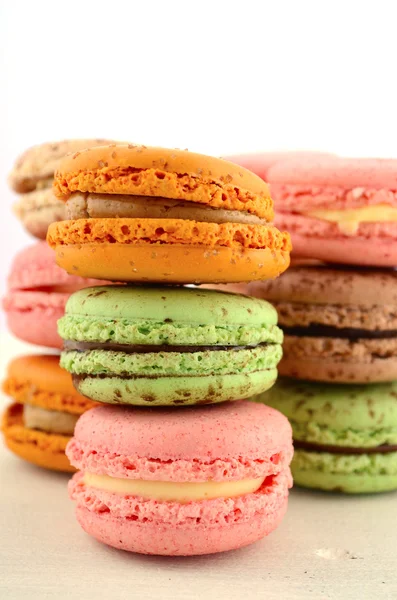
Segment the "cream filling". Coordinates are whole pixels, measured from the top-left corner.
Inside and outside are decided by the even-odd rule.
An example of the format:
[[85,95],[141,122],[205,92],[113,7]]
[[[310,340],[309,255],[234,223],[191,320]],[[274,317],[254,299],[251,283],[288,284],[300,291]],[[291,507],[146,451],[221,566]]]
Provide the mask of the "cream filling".
[[71,436],[74,432],[75,425],[80,415],[75,415],[60,411],[49,410],[36,406],[25,404],[23,410],[23,421],[26,428],[40,430],[49,433],[53,433]]
[[89,194],[75,193],[70,196],[66,203],[67,219],[99,218],[132,218],[183,219],[203,222],[224,223],[258,224],[266,225],[267,221],[249,213],[238,211],[217,209],[193,202],[157,197],[144,196],[101,194]]
[[228,481],[220,482],[210,481],[193,483],[189,482],[178,483],[165,481],[155,481],[114,478],[107,475],[99,475],[86,472],[83,478],[85,485],[110,492],[126,495],[137,496],[162,502],[170,501],[183,504],[188,502],[209,500],[219,498],[232,498],[252,493],[258,490],[265,478],[247,479],[236,481]]
[[397,222],[397,208],[387,204],[379,204],[355,209],[341,210],[336,210],[320,209],[303,213],[305,216],[336,223],[341,233],[351,236],[356,234],[361,223],[370,222],[370,223]]
[[51,187],[42,189],[36,190],[20,195],[18,200],[14,205],[14,211],[17,216],[22,217],[32,212],[45,211],[56,209],[62,215],[66,215],[66,210],[63,202],[56,198]]

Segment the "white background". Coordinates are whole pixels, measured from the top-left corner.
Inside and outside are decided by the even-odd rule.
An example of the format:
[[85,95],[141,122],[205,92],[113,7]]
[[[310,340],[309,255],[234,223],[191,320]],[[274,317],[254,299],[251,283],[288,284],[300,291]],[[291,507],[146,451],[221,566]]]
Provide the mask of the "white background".
[[30,241],[10,210],[14,197],[6,186],[6,177],[16,156],[31,144],[74,137],[106,137],[136,142],[186,148],[216,155],[239,151],[282,149],[316,149],[348,155],[397,156],[396,11],[394,1],[266,1],[262,0],[222,1],[85,1],[0,0],[0,228],[0,294],[4,289],[4,277],[14,253]]
[[[15,157],[30,145],[46,141],[80,137],[105,137],[141,143],[186,148],[215,155],[246,151],[286,149],[315,149],[353,156],[397,156],[396,1],[308,0],[182,1],[81,1],[0,0],[0,295],[4,293],[6,272],[15,252],[30,242],[10,210],[14,199],[5,182]],[[62,481],[42,472],[40,481],[29,468],[7,454],[3,472],[6,510],[0,517],[4,553],[1,563],[9,578],[2,583],[19,589],[20,597],[31,597],[33,585],[37,597],[149,597],[152,588],[158,597],[196,598],[201,590],[205,597],[249,598],[395,598],[395,516],[391,510],[391,495],[359,499],[314,496],[295,490],[285,524],[268,540],[245,551],[213,558],[176,561],[130,557],[96,544],[77,529]],[[41,497],[45,486],[46,502]]]

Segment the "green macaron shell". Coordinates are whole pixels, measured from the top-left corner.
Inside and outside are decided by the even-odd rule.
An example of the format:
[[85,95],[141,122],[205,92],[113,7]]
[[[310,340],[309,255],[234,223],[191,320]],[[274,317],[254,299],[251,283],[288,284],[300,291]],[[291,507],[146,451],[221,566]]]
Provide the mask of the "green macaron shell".
[[364,448],[386,444],[397,445],[397,382],[365,385],[344,385],[301,382],[280,377],[275,387],[258,400],[279,410],[290,420],[296,440],[320,444]]
[[112,342],[121,344],[174,345],[228,345],[232,346],[253,345],[261,343],[276,343],[281,344],[283,340],[283,332],[275,325],[263,325],[256,328],[242,325],[234,327],[220,324],[200,325],[193,326],[187,323],[165,323],[152,320],[130,321],[126,319],[114,319],[94,317],[65,315],[58,322],[58,332],[63,339],[83,342]]
[[157,321],[179,321],[197,325],[208,324],[221,324],[234,326],[243,325],[259,326],[264,323],[277,325],[277,312],[270,304],[262,300],[237,294],[197,288],[118,286],[101,286],[92,288],[85,288],[75,293],[69,298],[66,308],[66,314],[81,315],[114,319],[140,320],[153,319]]
[[58,329],[60,336],[66,340],[93,342],[112,342],[121,344],[176,345],[253,345],[265,342],[279,344],[283,341],[283,333],[277,326],[277,313],[271,305],[264,301],[236,294],[189,288],[145,288],[125,286],[111,286],[107,287],[87,288],[72,295],[68,301],[65,316],[58,321]]
[[273,385],[277,377],[277,369],[267,369],[269,370],[250,373],[231,374],[225,377],[216,375],[202,376],[145,378],[97,377],[87,376],[75,383],[78,390],[84,395],[94,400],[110,404],[129,404],[149,407],[164,406],[187,406],[197,404],[208,404],[248,398]]
[[370,493],[391,491],[397,489],[397,452],[383,454],[379,453],[359,455],[340,455],[324,452],[308,452],[300,449],[295,451],[291,467],[294,483],[303,487],[355,494],[360,493]]
[[227,375],[233,373],[246,373],[276,368],[282,354],[281,345],[265,345],[250,349],[217,351],[187,352],[168,352],[128,354],[121,352],[102,350],[95,350],[82,352],[76,351],[66,351],[62,353],[61,366],[73,374],[108,375],[163,376],[176,376]]

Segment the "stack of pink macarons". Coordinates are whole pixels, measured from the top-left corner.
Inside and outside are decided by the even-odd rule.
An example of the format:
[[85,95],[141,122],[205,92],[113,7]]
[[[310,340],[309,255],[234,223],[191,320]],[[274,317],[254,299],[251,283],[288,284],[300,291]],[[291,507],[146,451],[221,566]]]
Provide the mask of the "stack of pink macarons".
[[233,158],[239,163],[252,169],[269,182],[275,205],[277,227],[290,231],[293,247],[291,267],[283,277],[276,280],[249,284],[245,290],[248,294],[271,301],[278,310],[279,324],[284,331],[283,358],[279,365],[279,373],[283,376],[272,390],[263,396],[263,401],[281,410],[290,418],[294,428],[295,452],[292,469],[295,482],[305,486],[354,493],[397,489],[395,425],[389,426],[394,413],[397,373],[397,159],[345,158],[312,154],[296,156],[247,155]]
[[57,349],[62,349],[63,342],[57,331],[57,321],[64,315],[66,303],[72,293],[82,288],[104,283],[98,280],[86,279],[68,274],[56,265],[54,253],[49,247],[45,241],[39,241],[19,252],[14,259],[8,279],[8,291],[3,300],[3,308],[6,313],[8,326],[11,332],[19,339],[40,346]]
[[397,264],[397,159],[351,159],[318,153],[302,152],[298,153],[266,153],[226,157],[253,171],[266,180],[270,185],[276,213],[275,221],[278,228],[288,230],[292,236],[294,258],[316,259],[328,263],[394,268]]

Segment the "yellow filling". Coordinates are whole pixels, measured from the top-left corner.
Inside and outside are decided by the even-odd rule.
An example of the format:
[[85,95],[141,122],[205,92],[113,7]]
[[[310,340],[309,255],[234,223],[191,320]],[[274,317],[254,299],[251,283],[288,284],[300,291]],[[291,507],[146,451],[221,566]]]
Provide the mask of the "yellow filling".
[[181,504],[196,501],[208,500],[218,498],[230,498],[252,493],[258,490],[265,478],[247,479],[235,481],[216,482],[212,481],[193,483],[189,482],[179,483],[163,481],[132,480],[119,478],[115,478],[105,475],[99,475],[85,472],[83,479],[86,485],[103,490],[124,495],[139,496],[148,499],[153,499],[161,502],[172,501],[177,502]]
[[360,223],[369,222],[373,223],[388,222],[397,222],[397,208],[386,204],[379,204],[355,209],[341,210],[335,210],[321,209],[303,213],[307,216],[331,222],[337,223],[339,230],[346,235],[355,235],[359,227]]

